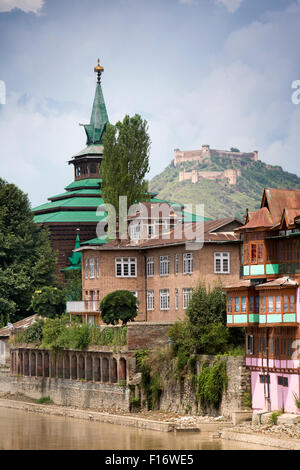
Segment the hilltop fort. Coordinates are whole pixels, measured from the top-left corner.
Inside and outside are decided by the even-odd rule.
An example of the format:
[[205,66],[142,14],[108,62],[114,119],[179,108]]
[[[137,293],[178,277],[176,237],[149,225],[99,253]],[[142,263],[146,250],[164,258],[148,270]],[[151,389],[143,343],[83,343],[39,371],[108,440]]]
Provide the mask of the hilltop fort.
[[[185,162],[190,162],[190,161],[202,163],[209,162],[212,156],[225,157],[231,160],[248,160],[250,164],[253,161],[258,161],[258,151],[248,152],[231,151],[211,149],[209,145],[202,145],[202,150],[192,150],[182,151],[179,149],[174,149],[174,165],[177,166]],[[227,169],[223,171],[200,171],[194,170],[190,172],[183,171],[179,172],[179,181],[191,180],[192,183],[198,183],[202,178],[211,180],[222,179],[227,179],[230,185],[236,185],[238,176],[241,176],[241,170]]]

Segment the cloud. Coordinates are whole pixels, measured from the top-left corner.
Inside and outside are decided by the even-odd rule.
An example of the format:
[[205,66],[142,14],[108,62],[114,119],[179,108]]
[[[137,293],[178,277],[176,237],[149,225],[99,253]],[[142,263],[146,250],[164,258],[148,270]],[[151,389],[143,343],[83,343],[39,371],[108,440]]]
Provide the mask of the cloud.
[[234,13],[241,5],[244,0],[216,0],[217,4],[222,4],[227,8],[229,12]]
[[19,95],[10,93],[7,97],[6,105],[0,106],[0,140],[3,144],[0,158],[2,163],[1,168],[1,177],[17,185],[26,193],[30,193],[30,199],[33,207],[47,201],[49,196],[63,192],[63,188],[73,181],[73,167],[66,162],[76,153],[85,147],[85,137],[83,129],[77,123],[86,121],[88,116],[70,105],[67,111],[62,111],[61,106],[47,100],[39,101],[32,97]]
[[43,6],[44,0],[0,0],[0,13],[3,12],[8,12],[14,9],[18,9],[22,10],[27,13],[30,12],[37,14]]
[[179,0],[180,5],[181,4],[188,5],[199,5],[199,2],[196,0]]

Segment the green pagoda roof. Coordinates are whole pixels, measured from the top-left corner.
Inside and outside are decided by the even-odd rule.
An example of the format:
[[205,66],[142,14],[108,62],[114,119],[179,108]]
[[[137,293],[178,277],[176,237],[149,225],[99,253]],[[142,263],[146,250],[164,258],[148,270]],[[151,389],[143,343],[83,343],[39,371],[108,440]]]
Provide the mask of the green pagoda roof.
[[101,81],[97,82],[90,123],[84,125],[85,130],[87,138],[87,146],[94,144],[102,144],[102,140],[106,127],[108,123],[108,117],[103,95],[101,86],[100,82]]
[[69,190],[81,188],[100,188],[99,184],[100,185],[102,181],[102,179],[100,178],[91,178],[89,179],[84,179],[75,181],[70,184],[66,187],[63,189],[68,190]]
[[105,220],[105,216],[96,215],[96,211],[58,211],[54,212],[39,214],[34,216],[34,222],[39,224],[44,223],[56,223],[73,222],[77,223],[84,222],[90,222],[94,223]]
[[65,199],[60,199],[53,202],[46,203],[36,207],[33,210],[35,213],[41,211],[49,211],[52,209],[60,207],[67,208],[81,208],[85,207],[90,208],[96,208],[100,205],[103,205],[104,203],[103,199],[99,196],[100,197],[73,197]]

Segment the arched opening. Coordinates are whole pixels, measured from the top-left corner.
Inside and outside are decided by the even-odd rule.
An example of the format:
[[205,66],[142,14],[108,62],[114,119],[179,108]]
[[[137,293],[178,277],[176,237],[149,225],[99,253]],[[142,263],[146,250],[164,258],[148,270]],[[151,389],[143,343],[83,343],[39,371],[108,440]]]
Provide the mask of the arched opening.
[[111,381],[112,383],[116,383],[117,381],[117,360],[114,358],[112,358],[111,365]]
[[71,378],[76,380],[77,378],[77,357],[74,353],[72,356],[71,363]]
[[50,353],[46,352],[44,354],[44,377],[49,377],[49,354]]
[[37,369],[36,374],[37,376],[41,376],[43,375],[42,366],[42,354],[43,353],[39,352],[37,354]]
[[31,368],[30,375],[32,376],[36,376],[36,353],[32,351],[31,352]]
[[84,356],[80,355],[79,358],[79,379],[85,379],[85,365]]
[[100,381],[101,379],[101,364],[100,359],[99,357],[95,357],[94,360],[94,380],[96,381]]
[[65,354],[63,358],[64,364],[64,378],[69,379],[70,377],[70,363],[69,354]]
[[109,362],[107,358],[103,358],[102,361],[102,381],[104,382],[108,382],[109,380]]
[[63,378],[63,355],[62,353],[58,353],[57,360],[57,378]]
[[126,360],[123,358],[121,358],[119,362],[119,381],[126,381],[127,379],[126,364]]
[[92,362],[92,358],[88,353],[86,360],[86,380],[90,381],[93,380]]

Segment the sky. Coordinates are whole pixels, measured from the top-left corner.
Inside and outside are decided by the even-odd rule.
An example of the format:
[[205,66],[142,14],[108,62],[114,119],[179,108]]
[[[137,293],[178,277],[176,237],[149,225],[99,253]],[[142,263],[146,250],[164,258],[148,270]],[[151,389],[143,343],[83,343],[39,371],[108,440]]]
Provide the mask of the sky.
[[85,147],[85,133],[79,123],[89,123],[96,82],[96,77],[93,70],[99,56],[103,68],[102,87],[110,122],[114,124],[126,115],[140,114],[148,122],[151,146],[149,179],[161,172],[173,159],[175,148],[186,150],[199,149],[205,143],[218,150],[236,147],[245,152],[258,150],[260,159],[267,163],[282,166],[284,170],[300,175],[300,0],[25,0],[0,0],[0,177],[19,186],[28,195],[33,207],[46,202],[48,197],[63,192],[64,187],[73,181],[73,167],[66,162]]

